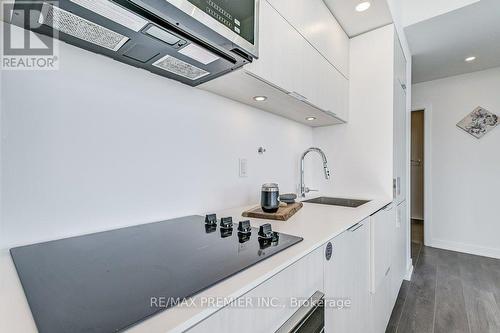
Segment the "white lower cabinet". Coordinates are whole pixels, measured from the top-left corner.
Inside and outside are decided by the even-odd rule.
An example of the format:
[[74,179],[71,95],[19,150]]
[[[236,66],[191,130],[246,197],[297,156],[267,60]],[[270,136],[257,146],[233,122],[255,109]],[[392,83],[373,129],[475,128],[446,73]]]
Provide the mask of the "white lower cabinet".
[[207,332],[274,332],[294,314],[301,305],[292,300],[306,300],[319,290],[325,294],[324,315],[326,333],[384,333],[406,271],[406,216],[406,201],[396,206],[391,204],[332,239],[322,246],[288,267],[236,300],[237,304],[246,304],[246,306],[235,306],[229,305],[221,309],[189,330],[190,333]]
[[392,294],[391,290],[392,264],[393,260],[392,245],[394,238],[395,209],[392,203],[371,216],[370,228],[371,236],[371,294],[371,304],[372,312],[371,312],[373,332],[378,333],[384,332],[390,317],[392,309],[391,299]]
[[370,226],[371,234],[371,291],[372,325],[374,333],[385,332],[391,314],[400,288],[406,272],[406,226],[404,214],[406,214],[405,205],[407,204],[404,202],[397,206],[391,204],[378,212],[371,216]]
[[[368,219],[355,225],[345,232],[331,240],[331,256],[329,260],[325,259],[324,275],[325,291],[325,332],[329,333],[344,332],[356,333],[357,332],[369,332],[369,307],[370,303],[369,284],[369,252],[370,236],[369,223]],[[328,250],[328,242],[324,247],[325,254]]]
[[390,204],[373,215],[371,217],[370,229],[371,235],[371,292],[375,294],[384,282],[392,269],[391,265],[393,260],[392,245],[394,241],[394,234],[395,212],[394,205]]
[[295,313],[300,306],[296,304],[295,300],[306,300],[317,291],[323,291],[323,249],[320,247],[247,293],[238,300],[215,313],[189,330],[190,333],[225,332],[251,333],[262,332],[274,332]]
[[407,259],[409,255],[407,247],[407,239],[409,235],[408,231],[407,214],[407,205],[405,200],[396,207],[394,231],[395,232],[394,241],[393,259],[394,271],[392,285],[392,293],[397,297],[403,280],[406,276],[407,272]]

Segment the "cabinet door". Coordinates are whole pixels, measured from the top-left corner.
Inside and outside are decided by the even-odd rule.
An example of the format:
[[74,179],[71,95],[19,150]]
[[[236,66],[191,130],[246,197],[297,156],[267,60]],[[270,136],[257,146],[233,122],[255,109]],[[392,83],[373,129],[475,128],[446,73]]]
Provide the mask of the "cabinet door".
[[393,308],[395,299],[393,283],[394,269],[395,231],[395,208],[393,204],[387,205],[387,207],[372,215],[370,223],[371,237],[371,281],[372,303],[372,321],[375,332],[382,332],[385,330]]
[[347,122],[348,120],[348,113],[349,109],[348,105],[349,91],[349,81],[334,68],[328,65],[324,69],[322,72],[327,81],[325,85],[320,90],[323,94],[323,98],[325,101],[325,110],[335,113],[337,117]]
[[260,5],[259,28],[259,58],[244,67],[246,70],[254,74],[285,91],[286,92],[295,92],[305,96],[305,92],[301,88],[303,84],[301,78],[303,68],[296,66],[302,63],[304,55],[304,40],[276,10],[266,1],[261,1]]
[[277,87],[286,93],[290,93],[301,101],[321,110],[334,113],[342,120],[347,121],[348,107],[348,80],[330,63],[291,25],[266,1],[261,1],[261,7],[259,35],[260,33],[259,58],[245,66],[246,70]]
[[370,226],[371,234],[371,289],[372,293],[376,293],[379,286],[383,284],[391,269],[393,244],[394,240],[394,230],[395,212],[394,205],[392,203],[375,214],[371,218]]
[[354,286],[353,296],[352,313],[350,317],[351,325],[354,329],[348,332],[358,332],[362,333],[369,332],[370,328],[367,321],[369,314],[370,293],[369,289],[370,263],[369,257],[370,249],[370,239],[369,220],[367,219],[360,224],[360,226],[352,228],[348,231],[351,235],[350,247],[353,255],[351,265],[355,274],[351,278],[355,281]]
[[398,293],[402,282],[406,274],[406,262],[408,257],[407,250],[407,231],[408,223],[405,222],[407,213],[406,211],[407,207],[406,201],[404,201],[396,207],[396,217],[394,225],[395,236],[394,249],[393,251],[394,255],[394,260],[393,264],[394,268],[394,272],[392,281],[393,295]]
[[317,291],[323,291],[323,249],[319,248],[280,272],[235,301],[188,330],[189,333],[223,332],[254,333],[259,332],[274,332],[295,313],[300,306],[295,300],[306,300]]
[[396,181],[396,195],[395,199],[397,203],[405,200],[406,194],[406,153],[405,155],[406,147],[406,94],[398,80],[395,80],[394,85],[394,158],[394,177]]
[[406,135],[407,131],[406,126],[407,113],[406,106],[406,62],[402,48],[396,35],[395,34],[394,51],[395,52],[394,59],[394,133],[394,176],[396,183],[396,200],[398,204],[406,199],[407,160],[406,156],[407,140]]
[[322,0],[268,0],[275,9],[293,26],[304,36],[307,40],[329,63],[335,67],[348,79],[349,74],[348,72],[349,62],[349,39],[345,32]]
[[[367,222],[365,221],[354,226],[345,232],[331,240],[332,248],[332,255],[330,260],[325,260],[325,266],[324,270],[325,276],[325,294],[328,301],[342,302],[350,301],[350,306],[343,308],[327,303],[325,307],[325,332],[329,333],[340,332],[366,332],[368,328],[367,324],[367,320],[360,320],[360,318],[369,318],[369,231]],[[325,252],[327,251],[328,243],[325,247]]]
[[304,90],[309,102],[323,110],[334,113],[339,118],[345,121],[348,121],[348,107],[349,81],[327,61],[312,47],[308,46],[304,49],[303,63],[302,63],[304,82],[303,92]]

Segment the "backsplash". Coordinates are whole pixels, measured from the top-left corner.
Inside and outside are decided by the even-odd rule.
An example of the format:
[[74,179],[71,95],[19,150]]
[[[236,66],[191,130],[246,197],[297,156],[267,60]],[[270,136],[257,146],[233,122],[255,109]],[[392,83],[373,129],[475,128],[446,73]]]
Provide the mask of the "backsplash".
[[[0,247],[7,247],[192,214],[257,203],[261,184],[268,181],[279,182],[282,193],[294,191],[298,183],[300,154],[312,144],[312,129],[285,119],[120,63],[60,42],[60,69],[56,71],[4,71],[2,79],[2,210],[3,240]],[[239,179],[238,158],[248,159],[248,177]],[[268,152],[262,155],[257,153],[258,146],[264,146]],[[309,173],[317,167],[308,167]]]

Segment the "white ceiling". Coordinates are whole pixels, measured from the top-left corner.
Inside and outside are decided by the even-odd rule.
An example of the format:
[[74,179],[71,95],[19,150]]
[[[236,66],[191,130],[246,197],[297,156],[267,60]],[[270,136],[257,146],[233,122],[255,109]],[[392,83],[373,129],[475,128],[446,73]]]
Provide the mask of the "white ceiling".
[[481,0],[408,0],[399,0],[401,3],[402,13],[401,22],[404,27],[432,18],[474,3]]
[[392,22],[392,17],[386,0],[369,0],[371,4],[370,8],[363,12],[359,12],[355,11],[355,6],[364,0],[323,0],[344,30],[349,37],[353,37],[372,30],[386,25]]
[[[483,0],[473,4],[407,27],[405,29],[406,36],[412,53],[413,79],[414,83],[422,82],[472,72],[489,68],[500,66],[500,0]],[[470,56],[477,56],[476,62],[466,63],[464,59]]]

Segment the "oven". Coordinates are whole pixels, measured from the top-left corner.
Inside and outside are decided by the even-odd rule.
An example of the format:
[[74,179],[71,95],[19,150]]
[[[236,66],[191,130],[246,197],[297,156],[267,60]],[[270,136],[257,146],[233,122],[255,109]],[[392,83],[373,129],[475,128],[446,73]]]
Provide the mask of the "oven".
[[324,332],[324,294],[320,291],[316,291],[276,332],[277,333],[320,333]]

